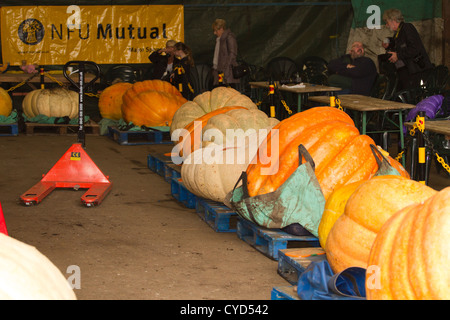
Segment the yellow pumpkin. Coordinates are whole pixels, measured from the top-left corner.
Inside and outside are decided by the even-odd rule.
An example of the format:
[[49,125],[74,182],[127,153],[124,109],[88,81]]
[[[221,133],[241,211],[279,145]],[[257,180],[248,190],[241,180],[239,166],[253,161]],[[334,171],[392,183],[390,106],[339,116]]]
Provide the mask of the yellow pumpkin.
[[435,190],[427,186],[416,181],[399,176],[392,176],[391,175],[374,177],[364,183],[350,196],[345,207],[344,214],[339,217],[331,229],[325,244],[325,250],[327,255],[327,259],[333,271],[336,273],[350,267],[355,267],[367,268],[370,250],[378,232],[386,221],[397,211],[409,205],[423,201],[436,194]]
[[10,96],[7,91],[2,88],[0,88],[0,115],[7,117],[11,114],[12,108],[12,100]]
[[244,107],[248,109],[257,109],[257,107],[250,98],[242,94],[238,91],[234,89],[225,87],[217,87],[211,91],[207,91],[195,97],[194,100],[187,102],[180,107],[174,115],[170,130],[171,135],[175,130],[184,128],[190,123],[208,113],[223,107],[234,106]]
[[327,200],[325,204],[324,210],[318,229],[318,236],[321,247],[325,248],[327,238],[330,231],[333,226],[337,220],[344,212],[345,207],[349,198],[353,193],[365,180],[354,182],[343,186],[333,191]]
[[422,203],[414,204],[404,208],[393,215],[383,226],[376,237],[369,256],[366,278],[366,289],[367,299],[374,300],[386,299],[403,300],[450,300],[450,187],[447,187]]
[[63,88],[57,87],[59,88],[33,90],[26,95],[22,103],[23,111],[28,118],[32,118],[40,115],[44,115],[48,117],[62,117],[66,116],[72,119],[77,117],[79,108],[79,94],[73,91]]
[[98,105],[101,116],[104,118],[115,120],[119,120],[122,119],[122,113],[121,109],[123,101],[122,99],[124,94],[128,89],[132,87],[132,84],[127,82],[119,82],[108,87],[101,93],[99,98]]
[[18,240],[0,233],[0,300],[75,300],[76,297],[68,282],[63,275],[50,260],[35,248]]

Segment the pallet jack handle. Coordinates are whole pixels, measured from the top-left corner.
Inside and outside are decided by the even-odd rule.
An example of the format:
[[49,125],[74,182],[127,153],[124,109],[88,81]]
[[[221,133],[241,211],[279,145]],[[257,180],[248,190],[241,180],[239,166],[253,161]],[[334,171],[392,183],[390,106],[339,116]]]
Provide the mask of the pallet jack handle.
[[[94,62],[90,61],[75,61],[68,61],[63,67],[63,74],[67,80],[79,89],[79,101],[78,124],[79,126],[77,135],[78,139],[78,143],[81,143],[82,147],[85,148],[85,140],[84,117],[84,88],[87,87],[96,82],[100,75],[100,69],[98,65]],[[79,78],[79,82],[77,83],[73,80],[67,72],[69,66],[74,64],[78,65]],[[85,73],[87,64],[94,67],[94,73],[95,77],[90,82],[85,85]]]

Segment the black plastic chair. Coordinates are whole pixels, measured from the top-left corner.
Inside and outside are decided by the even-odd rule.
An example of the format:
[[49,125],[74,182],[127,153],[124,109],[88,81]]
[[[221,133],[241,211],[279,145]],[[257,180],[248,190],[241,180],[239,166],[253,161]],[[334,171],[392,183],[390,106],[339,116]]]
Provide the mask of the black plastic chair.
[[119,65],[111,67],[107,70],[102,80],[108,86],[118,82],[126,82],[133,83],[140,80],[140,74],[138,70],[131,66],[127,65]]
[[204,92],[212,90],[213,86],[213,79],[210,66],[206,64],[196,64],[195,66],[190,68],[190,82],[192,87],[194,91],[194,97]]
[[269,61],[266,68],[267,76],[270,79],[274,81],[288,81],[293,80],[300,71],[298,66],[295,61],[290,58],[286,57],[276,57]]
[[301,73],[302,81],[314,84],[326,84],[328,76],[328,67],[327,69],[328,62],[324,59],[320,57],[316,56],[309,56],[311,57],[304,58],[302,62],[302,69]]
[[385,95],[388,87],[388,83],[389,81],[387,76],[383,74],[378,74],[376,78],[373,86],[370,93],[370,96],[375,98],[382,99]]
[[422,78],[423,84],[423,88],[427,96],[439,94],[443,94],[445,92],[447,83],[450,77],[448,67],[442,65],[438,65],[432,69],[425,72]]

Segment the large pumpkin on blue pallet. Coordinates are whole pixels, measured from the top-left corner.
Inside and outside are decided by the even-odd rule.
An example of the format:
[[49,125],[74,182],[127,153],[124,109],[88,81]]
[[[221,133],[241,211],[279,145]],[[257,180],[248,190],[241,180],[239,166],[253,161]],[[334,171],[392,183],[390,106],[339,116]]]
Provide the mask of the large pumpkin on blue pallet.
[[132,123],[137,126],[170,126],[175,112],[187,101],[173,85],[165,81],[157,80],[147,80],[135,83],[123,94],[123,103],[121,108],[123,119],[128,123]]
[[378,233],[386,221],[398,211],[406,207],[426,200],[437,193],[437,191],[416,181],[399,176],[388,175],[374,177],[360,185],[349,198],[346,204],[344,212],[336,221],[327,237],[325,247],[328,262],[335,273],[340,272],[349,267],[356,267],[367,268],[371,248]]
[[2,88],[0,88],[0,115],[7,117],[11,114],[12,108],[12,100],[7,91]]
[[[267,138],[267,143],[262,143],[255,159],[247,168],[248,184],[248,191],[250,196],[254,196],[269,193],[278,189],[299,166],[298,147],[301,144],[305,146],[315,162],[315,173],[326,200],[335,189],[347,184],[362,180],[367,180],[377,172],[378,166],[370,146],[376,144],[369,136],[360,134],[353,121],[346,113],[336,108],[328,107],[316,107],[293,115],[277,124],[269,134]],[[389,162],[404,176],[410,177],[402,166],[392,158],[388,157]]]
[[44,115],[48,117],[64,117],[66,116],[72,119],[77,117],[79,108],[79,94],[74,91],[59,87],[57,88],[33,90],[26,95],[22,103],[23,111],[28,118],[32,118],[40,115]]

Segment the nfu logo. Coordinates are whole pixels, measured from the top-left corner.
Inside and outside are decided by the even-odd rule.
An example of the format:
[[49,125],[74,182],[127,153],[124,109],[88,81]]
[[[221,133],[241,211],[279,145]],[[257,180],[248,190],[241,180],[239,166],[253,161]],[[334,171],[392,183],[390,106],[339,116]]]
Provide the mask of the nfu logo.
[[35,45],[42,41],[44,34],[44,27],[40,21],[32,18],[23,21],[20,25],[18,29],[18,35],[22,42],[28,45]]

